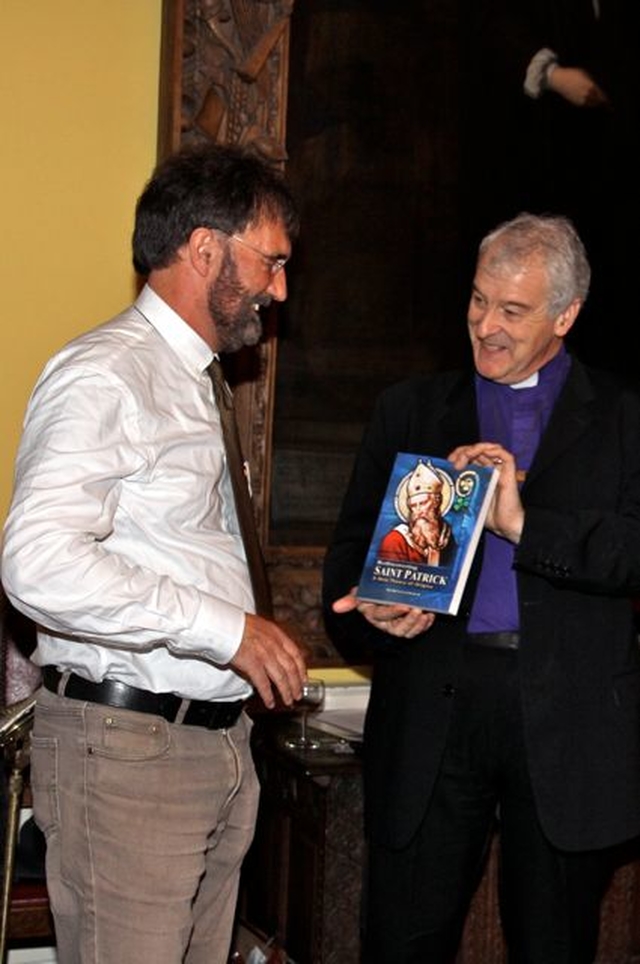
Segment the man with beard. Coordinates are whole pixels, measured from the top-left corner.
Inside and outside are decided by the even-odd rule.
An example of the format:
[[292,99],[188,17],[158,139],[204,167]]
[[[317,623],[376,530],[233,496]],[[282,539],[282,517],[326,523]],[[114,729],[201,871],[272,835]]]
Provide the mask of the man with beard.
[[299,697],[306,672],[301,649],[273,620],[257,615],[209,367],[220,354],[255,344],[261,336],[260,308],[286,297],[285,265],[298,224],[295,203],[278,173],[257,156],[235,149],[210,145],[177,153],[159,165],[138,200],[133,241],[133,265],[148,280],[134,304],[115,318],[66,345],[46,366],[30,399],[16,467],[15,491],[4,534],[3,583],[13,604],[39,624],[35,662],[42,667],[44,685],[38,696],[32,744],[32,779],[35,819],[47,837],[47,878],[60,964],[227,964],[241,863],[254,831],[259,789],[249,747],[250,720],[242,710],[254,687],[268,708],[279,698],[288,706]]
[[[406,515],[406,520],[387,533],[380,542],[378,556],[383,560],[419,563],[434,566],[445,565],[450,557],[453,546],[451,527],[442,515],[443,483],[431,466],[420,461],[406,483]],[[404,504],[404,500],[398,499],[398,505]]]

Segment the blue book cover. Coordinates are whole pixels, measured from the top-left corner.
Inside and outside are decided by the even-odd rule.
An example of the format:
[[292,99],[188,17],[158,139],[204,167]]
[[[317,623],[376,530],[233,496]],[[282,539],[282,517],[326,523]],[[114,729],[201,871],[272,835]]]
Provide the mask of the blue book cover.
[[410,453],[397,453],[370,545],[357,592],[358,599],[386,604],[401,603],[427,610],[456,615],[498,477],[498,469],[474,465],[458,471],[446,459]]

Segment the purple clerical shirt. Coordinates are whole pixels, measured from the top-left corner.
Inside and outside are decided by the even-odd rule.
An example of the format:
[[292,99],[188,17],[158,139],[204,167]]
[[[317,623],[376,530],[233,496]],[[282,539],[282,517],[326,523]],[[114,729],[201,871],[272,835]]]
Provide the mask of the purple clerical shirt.
[[[515,385],[501,385],[477,375],[475,381],[481,440],[499,443],[515,455],[517,470],[528,471],[553,408],[572,363],[563,345],[557,355],[534,375]],[[468,625],[468,632],[483,632],[518,631],[520,626],[516,578],[513,563],[515,546],[507,540],[486,531],[482,566]]]

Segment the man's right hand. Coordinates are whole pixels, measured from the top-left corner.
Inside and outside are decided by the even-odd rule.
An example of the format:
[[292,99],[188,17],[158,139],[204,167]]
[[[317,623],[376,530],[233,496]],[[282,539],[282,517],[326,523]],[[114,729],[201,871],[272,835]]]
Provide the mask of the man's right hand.
[[338,615],[356,610],[373,626],[381,631],[400,638],[412,638],[424,632],[432,626],[436,618],[435,613],[402,604],[380,604],[362,601],[356,597],[355,586],[350,593],[334,601],[332,608]]
[[301,697],[303,681],[307,678],[306,662],[301,647],[288,636],[276,623],[252,614],[246,614],[245,627],[239,648],[230,663],[233,669],[252,683],[265,705],[272,709],[276,703],[273,689],[274,685],[284,705],[290,706]]

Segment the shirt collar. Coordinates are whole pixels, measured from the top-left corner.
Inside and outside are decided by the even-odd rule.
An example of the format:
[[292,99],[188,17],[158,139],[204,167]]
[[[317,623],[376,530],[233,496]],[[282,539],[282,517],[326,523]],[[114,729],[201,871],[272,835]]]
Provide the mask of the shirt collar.
[[518,383],[512,384],[508,386],[511,389],[516,390],[526,388],[537,387],[539,380],[539,371],[536,371],[529,376],[525,379]]
[[476,372],[475,376],[476,386],[481,390],[493,388],[504,391],[505,389],[516,390],[541,386],[562,384],[571,364],[570,357],[563,343],[558,352],[541,368],[520,382],[509,385],[502,385],[485,378]]
[[188,367],[201,375],[211,362],[214,354],[208,344],[146,283],[135,302],[135,306],[184,363]]

